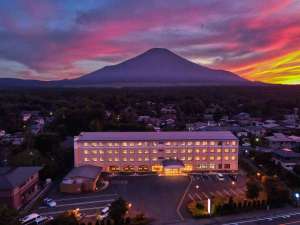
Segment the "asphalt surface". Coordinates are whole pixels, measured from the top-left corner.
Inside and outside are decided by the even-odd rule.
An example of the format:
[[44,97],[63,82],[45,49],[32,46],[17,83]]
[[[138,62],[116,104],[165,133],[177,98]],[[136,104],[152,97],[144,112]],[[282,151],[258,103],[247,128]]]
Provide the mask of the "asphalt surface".
[[193,175],[193,181],[186,195],[183,203],[181,208],[181,212],[184,218],[191,218],[190,214],[185,207],[189,202],[194,201],[203,201],[201,202],[207,201],[207,198],[212,199],[215,197],[221,197],[226,198],[238,196],[242,198],[245,197],[246,185],[246,179],[243,175],[239,175],[237,181],[235,181],[233,185],[233,181],[228,175],[224,175],[224,180],[220,181],[215,174],[210,174],[208,175]]

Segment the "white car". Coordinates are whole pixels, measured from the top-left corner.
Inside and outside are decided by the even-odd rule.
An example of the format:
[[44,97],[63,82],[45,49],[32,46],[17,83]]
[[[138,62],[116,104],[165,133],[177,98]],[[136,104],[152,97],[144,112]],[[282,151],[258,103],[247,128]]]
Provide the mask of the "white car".
[[36,213],[31,213],[33,214],[30,214],[24,217],[19,220],[21,223],[22,224],[24,224],[35,221],[36,218],[40,217],[40,215]]
[[109,206],[107,206],[103,208],[100,212],[100,218],[102,219],[106,218],[109,214],[109,208],[110,210]]
[[35,224],[42,224],[49,221],[53,220],[54,218],[50,216],[40,216],[35,219]]
[[220,173],[219,172],[216,176],[219,181],[224,181],[224,175]]
[[44,204],[47,205],[47,206],[53,208],[51,207],[56,207],[57,204],[56,203],[53,199],[49,198],[45,198],[44,200]]

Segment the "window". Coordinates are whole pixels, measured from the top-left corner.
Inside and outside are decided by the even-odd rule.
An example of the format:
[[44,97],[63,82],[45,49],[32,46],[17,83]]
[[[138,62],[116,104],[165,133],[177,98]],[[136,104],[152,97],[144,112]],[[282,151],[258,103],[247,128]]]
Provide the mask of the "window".
[[127,160],[127,158],[123,158],[123,161],[126,162]]
[[90,146],[89,145],[89,143],[88,142],[84,142],[83,146],[84,145],[86,147]]
[[141,154],[144,152],[142,150],[138,150],[138,153]]
[[236,145],[236,141],[232,141],[231,145],[232,144],[234,147]]
[[114,145],[116,147],[120,146],[119,145],[119,143],[115,142]]
[[165,142],[165,145],[170,146],[171,144],[171,142]]
[[110,147],[111,147],[114,145],[110,142],[106,144]]
[[183,161],[185,160],[185,157],[183,157],[179,158]]
[[213,153],[216,151],[214,149],[210,149],[210,152]]
[[93,155],[94,154],[97,154],[97,150],[92,150]]
[[202,152],[205,153],[207,152],[207,149],[203,149]]
[[192,157],[188,157],[188,161],[191,161],[192,159]]
[[221,153],[221,149],[219,147],[217,150],[218,153]]
[[198,149],[196,149],[195,152],[198,153],[201,151]]
[[92,145],[93,147],[97,147],[97,143],[95,142],[93,142]]
[[189,142],[187,143],[188,145],[189,146],[193,145],[193,142]]
[[226,169],[230,169],[230,164],[224,164],[224,168]]
[[195,143],[198,147],[200,144],[200,142],[198,141]]
[[157,158],[155,156],[153,159],[152,157],[152,161],[157,161]]
[[149,161],[149,158],[147,157],[146,156],[145,161]]
[[115,150],[114,153],[117,154],[118,154],[118,150]]
[[230,150],[226,148],[224,151],[226,153],[230,152],[228,151]]
[[177,150],[173,150],[173,153],[177,153]]
[[225,156],[224,158],[227,162],[229,160],[229,156]]
[[96,162],[97,160],[97,158],[92,158],[92,161]]
[[101,158],[100,156],[99,161],[104,161],[102,157]]
[[210,160],[214,160],[216,158],[214,156],[210,156],[209,158]]
[[133,142],[130,142],[130,146],[132,147],[135,146]]
[[111,162],[112,162],[112,158],[107,159]]
[[130,154],[134,154],[134,150],[130,150]]
[[217,160],[220,161],[221,160],[221,156],[217,156]]
[[206,146],[207,145],[207,141],[204,141],[203,140],[202,145]]
[[222,169],[222,164],[218,164],[218,169]]
[[167,149],[166,152],[167,153],[171,153],[171,150]]
[[131,158],[128,160],[133,161],[134,161],[134,158]]
[[84,154],[89,154],[89,151],[88,150],[84,150]]
[[188,153],[192,153],[192,149],[188,149],[188,151],[187,149]]
[[151,152],[156,153],[157,153],[157,150],[154,150]]
[[182,151],[181,149],[181,153],[185,153],[186,152],[184,148]]
[[104,151],[103,150],[99,150],[100,155],[101,154],[104,154]]
[[195,160],[199,161],[200,159],[201,158],[197,156],[196,155]]
[[119,160],[119,158],[115,158],[114,161],[118,162]]
[[210,141],[210,145],[213,146],[215,145],[215,142],[214,141]]
[[138,142],[137,146],[138,144],[138,146],[142,146],[142,142]]
[[231,160],[235,160],[236,158],[237,157],[233,156],[232,155]]
[[232,148],[234,149],[231,149],[231,152],[234,153],[236,152],[236,149]]
[[112,150],[108,150],[108,153],[111,154],[112,154]]
[[139,156],[138,161],[142,161],[142,157],[141,159]]
[[127,142],[123,142],[122,145],[123,146],[127,146]]
[[205,161],[206,159],[205,155],[204,157],[203,155],[202,160]]
[[89,158],[84,158],[85,163],[86,162],[89,162],[90,161]]

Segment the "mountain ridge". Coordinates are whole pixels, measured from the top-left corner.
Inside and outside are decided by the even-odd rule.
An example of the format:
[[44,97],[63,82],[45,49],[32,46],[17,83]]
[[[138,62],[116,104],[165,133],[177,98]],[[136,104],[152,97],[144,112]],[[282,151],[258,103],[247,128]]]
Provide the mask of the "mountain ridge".
[[165,86],[190,86],[210,86],[247,85],[256,85],[256,82],[249,81],[235,74],[225,70],[215,70],[192,62],[180,56],[165,48],[152,48],[143,53],[122,62],[118,64],[107,66],[77,78],[68,80],[47,81],[31,80],[24,80],[13,78],[0,78],[0,87],[5,86],[30,86],[31,83],[34,86],[117,86],[158,86]]

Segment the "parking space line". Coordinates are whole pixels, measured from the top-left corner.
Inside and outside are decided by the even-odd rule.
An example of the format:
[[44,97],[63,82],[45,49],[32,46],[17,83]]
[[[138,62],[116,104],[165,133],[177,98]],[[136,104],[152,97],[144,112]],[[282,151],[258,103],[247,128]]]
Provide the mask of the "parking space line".
[[231,196],[231,192],[230,194],[227,190],[224,189],[223,191],[227,196]]
[[209,198],[207,194],[205,192],[201,192],[203,196],[204,194],[205,198],[209,199],[207,198]]
[[200,196],[199,196],[197,192],[195,195],[200,201],[202,200]]
[[[105,203],[112,202],[116,199],[110,199],[106,200],[93,201],[85,202],[72,203],[57,205],[56,208],[61,207],[69,206],[74,205],[72,206],[84,205],[96,203]],[[40,209],[48,208],[50,207],[43,206],[41,207],[38,208]]]
[[191,200],[194,201],[194,199],[190,193],[188,195]]
[[[39,213],[39,214],[44,216],[51,215],[55,215],[60,214],[66,212],[66,210],[57,210],[59,211],[55,211],[43,213]],[[85,211],[98,209],[102,209],[105,207],[91,207],[89,208],[80,208],[80,211]]]
[[69,198],[62,198],[52,199],[57,202],[61,201],[74,200],[84,199],[89,198],[104,197],[109,197],[118,196],[118,194],[100,194],[102,195],[89,196],[79,197],[73,198],[75,197]]

